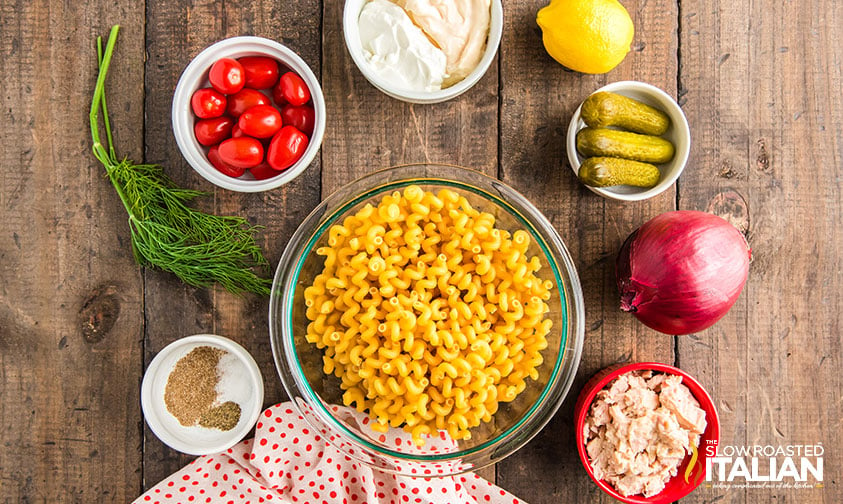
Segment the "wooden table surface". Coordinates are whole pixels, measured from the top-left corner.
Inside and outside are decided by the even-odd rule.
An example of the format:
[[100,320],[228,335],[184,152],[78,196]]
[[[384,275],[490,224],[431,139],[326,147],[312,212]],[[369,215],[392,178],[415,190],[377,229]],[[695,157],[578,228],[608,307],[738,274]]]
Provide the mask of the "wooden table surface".
[[[534,17],[542,1],[506,0],[503,38],[496,61],[478,84],[459,98],[437,105],[411,105],[388,98],[367,83],[352,62],[343,41],[341,0],[180,1],[172,0],[63,1],[0,2],[0,136],[3,146],[0,206],[0,502],[122,502],[130,500],[191,459],[166,448],[145,426],[139,404],[140,381],[146,364],[164,345],[192,333],[221,333],[243,344],[258,360],[266,382],[266,405],[285,399],[270,356],[266,299],[186,287],[169,274],[138,268],[133,261],[125,212],[90,149],[87,113],[96,75],[95,39],[117,22],[123,26],[109,80],[109,102],[121,155],[161,164],[181,185],[212,192],[204,207],[215,212],[241,214],[265,228],[260,240],[271,262],[276,263],[293,229],[322,198],[351,180],[385,166],[417,161],[440,161],[467,166],[497,177],[523,193],[551,220],[574,257],[583,287],[587,319],[582,361],[571,395],[550,424],[522,450],[482,474],[530,502],[607,502],[577,461],[572,432],[572,397],[594,371],[616,362],[653,360],[679,365],[708,387],[719,409],[723,445],[824,444],[824,486],[804,489],[699,488],[686,502],[842,502],[841,357],[843,242],[841,184],[843,153],[843,2],[836,0],[622,0],[637,26],[632,50],[622,64],[608,74],[592,76],[566,71],[545,53]],[[180,156],[170,127],[171,96],[182,69],[202,48],[225,37],[251,34],[277,39],[299,53],[322,80],[329,116],[320,157],[303,175],[285,187],[257,195],[217,189],[199,177]],[[709,211],[726,217],[746,231],[754,256],[747,285],[733,310],[715,326],[696,335],[673,337],[657,334],[618,309],[613,260],[625,236],[652,216],[677,208]],[[564,141],[568,122],[579,101],[605,83],[629,79],[652,83],[680,100],[694,139],[688,166],[675,187],[647,202],[623,203],[602,199],[579,184],[567,165]],[[90,315],[95,314],[96,332],[83,328]]]

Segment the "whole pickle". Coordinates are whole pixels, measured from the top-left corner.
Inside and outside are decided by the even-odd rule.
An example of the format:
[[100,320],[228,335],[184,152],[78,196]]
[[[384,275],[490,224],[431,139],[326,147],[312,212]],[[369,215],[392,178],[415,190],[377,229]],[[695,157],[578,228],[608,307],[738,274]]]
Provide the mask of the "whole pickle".
[[593,157],[585,160],[580,166],[578,173],[578,177],[581,182],[592,187],[604,187],[620,185],[627,185],[648,188],[655,186],[660,178],[660,173],[657,167],[651,164],[625,159],[606,157]]
[[584,128],[577,133],[576,140],[577,151],[584,157],[604,156],[621,158],[656,164],[666,163],[673,158],[675,149],[672,143],[665,139],[659,137],[603,128]]
[[647,135],[661,135],[666,132],[670,124],[670,119],[664,112],[634,99],[611,92],[597,92],[588,97],[582,104],[581,117],[588,126],[595,128],[612,126]]

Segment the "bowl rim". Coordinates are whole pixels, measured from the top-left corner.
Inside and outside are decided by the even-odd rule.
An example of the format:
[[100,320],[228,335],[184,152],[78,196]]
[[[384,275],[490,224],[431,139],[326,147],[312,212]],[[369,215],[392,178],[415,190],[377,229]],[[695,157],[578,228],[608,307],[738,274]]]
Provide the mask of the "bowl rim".
[[[371,71],[363,53],[357,21],[364,5],[370,0],[345,0],[343,11],[343,33],[346,48],[356,66],[370,84],[382,92],[393,98],[410,103],[423,104],[430,104],[444,102],[459,96],[475,85],[486,73],[497,54],[502,37],[503,29],[503,8],[501,0],[491,0],[491,11],[489,31],[483,56],[477,66],[462,80],[449,87],[437,91],[429,92],[406,90],[396,87],[385,81]],[[353,8],[359,1],[359,9]]]
[[[252,355],[238,343],[228,338],[213,334],[196,334],[177,339],[166,346],[157,353],[145,370],[141,386],[141,407],[144,418],[150,429],[161,442],[180,452],[191,455],[204,455],[223,451],[233,446],[248,434],[257,421],[263,408],[264,384],[261,372]],[[197,347],[204,345],[211,345],[225,350],[236,357],[247,369],[255,394],[254,408],[247,412],[248,416],[240,429],[228,431],[228,436],[223,436],[224,440],[205,448],[198,448],[171,435],[164,427],[159,416],[159,408],[155,404],[163,404],[163,399],[158,400],[154,398],[152,389],[154,379],[159,373],[167,371],[161,367],[164,361],[168,356],[184,347]],[[169,414],[164,406],[163,412]]]
[[[625,497],[620,494],[606,481],[595,477],[586,451],[583,430],[585,419],[597,393],[620,375],[637,370],[649,370],[681,376],[682,380],[706,412],[707,427],[701,436],[701,445],[705,436],[716,444],[720,441],[720,426],[719,415],[713,400],[707,390],[692,376],[678,367],[658,362],[637,362],[628,364],[617,364],[604,368],[592,376],[580,392],[575,405],[574,418],[575,439],[580,460],[591,480],[606,493],[615,499],[630,504],[667,504],[687,496],[699,486],[704,478],[704,468],[694,480],[676,491],[667,493],[663,491],[649,498],[638,495]],[[704,449],[699,449],[698,463],[704,467],[704,462],[707,457]],[[678,474],[671,479],[681,476]]]
[[[334,430],[340,432],[356,447],[374,452],[379,455],[412,462],[435,462],[450,461],[486,450],[502,441],[515,439],[514,445],[503,457],[515,452],[537,435],[550,420],[564,401],[572,385],[579,364],[584,336],[584,303],[580,284],[573,260],[552,224],[524,197],[507,185],[478,171],[455,165],[440,163],[412,163],[389,167],[364,176],[341,188],[327,198],[305,219],[305,223],[315,219],[324,220],[308,237],[303,225],[299,227],[289,241],[276,271],[270,298],[270,336],[275,363],[285,389],[290,397],[294,397],[297,390],[307,397],[308,404],[326,414],[317,416]],[[563,340],[551,375],[537,400],[512,427],[488,441],[465,450],[427,455],[405,453],[375,445],[359,436],[334,419],[303,376],[293,347],[291,318],[286,316],[278,324],[282,333],[277,335],[274,321],[276,310],[287,316],[294,300],[295,288],[280,291],[278,285],[294,283],[285,281],[295,277],[306,257],[302,252],[282,279],[283,264],[291,264],[298,245],[306,243],[300,250],[311,250],[316,240],[321,236],[320,231],[328,228],[348,208],[372,196],[398,186],[406,186],[417,180],[452,186],[487,197],[500,204],[531,232],[531,236],[539,243],[553,272],[563,314],[559,327],[563,332]],[[533,232],[534,226],[510,204],[480,188],[469,189],[470,182],[455,180],[452,174],[455,169],[490,182],[494,188],[504,190],[534,216],[543,227],[559,256],[558,260],[552,256],[546,238]],[[450,177],[422,174],[411,174],[412,170],[424,170],[433,167],[450,169]],[[371,181],[391,172],[400,172],[400,177],[381,182],[373,186]],[[282,371],[284,364],[281,359],[286,360],[286,364],[295,382],[290,384]],[[541,412],[539,406],[544,399],[552,397],[554,401],[547,410]],[[518,437],[517,430],[529,426],[533,431],[527,436]],[[350,188],[360,188],[350,200],[344,190]],[[566,378],[561,371],[567,364],[573,368]],[[296,401],[292,402],[301,415],[310,421]],[[280,337],[284,349],[283,356],[276,346]],[[323,214],[330,207],[334,207],[329,218],[325,219]],[[561,271],[567,272],[568,282],[561,282]]]
[[[649,83],[638,81],[627,80],[610,83],[593,91],[589,96],[601,91],[614,92],[621,94],[625,91],[639,91],[643,93],[660,97],[667,103],[670,110],[662,111],[670,116],[674,126],[682,140],[675,145],[675,158],[664,164],[677,164],[678,168],[670,177],[660,179],[656,186],[629,193],[619,193],[608,188],[594,187],[582,184],[593,192],[606,198],[622,201],[642,201],[656,196],[664,192],[676,182],[686,167],[690,155],[691,143],[690,127],[684,112],[675,99],[663,90]],[[583,101],[575,110],[570,121],[566,137],[566,147],[569,164],[576,178],[581,163],[579,154],[576,149],[576,134],[587,125],[581,120],[581,110]],[[680,123],[676,124],[674,116],[680,118]]]
[[[272,39],[254,36],[235,36],[218,41],[205,48],[190,61],[183,71],[174,91],[171,108],[171,120],[174,137],[182,156],[199,175],[216,186],[239,192],[261,192],[277,188],[295,179],[313,163],[321,147],[327,120],[324,96],[319,82],[309,65],[295,52],[286,46]],[[272,57],[298,74],[305,82],[310,90],[315,116],[314,129],[308,140],[308,145],[302,157],[292,166],[267,179],[257,180],[235,178],[222,174],[209,163],[203,148],[195,138],[191,121],[195,122],[190,107],[190,100],[197,82],[201,82],[210,67],[217,59],[241,52]]]

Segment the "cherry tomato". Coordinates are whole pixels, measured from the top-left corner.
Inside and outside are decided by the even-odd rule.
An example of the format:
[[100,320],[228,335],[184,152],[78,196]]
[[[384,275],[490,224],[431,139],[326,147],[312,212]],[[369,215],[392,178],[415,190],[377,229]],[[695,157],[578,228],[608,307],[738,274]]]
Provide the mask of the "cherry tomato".
[[293,105],[302,105],[308,102],[311,96],[309,89],[301,77],[293,72],[287,72],[281,76],[277,85],[281,94],[287,102]]
[[213,88],[222,93],[227,95],[236,93],[244,87],[245,83],[245,72],[242,65],[238,61],[231,58],[221,58],[214,63],[210,69],[208,78]]
[[307,148],[308,142],[308,137],[293,126],[288,125],[283,127],[272,139],[267,153],[266,160],[273,169],[280,171],[288,168],[301,158]]
[[301,106],[296,106],[288,104],[282,107],[281,112],[282,124],[294,126],[309,137],[312,135],[315,123],[315,112],[313,108],[305,105]]
[[[255,138],[245,134],[240,128],[236,121],[232,128],[231,134],[231,138],[237,138],[244,137]],[[258,139],[264,147],[264,153],[268,148],[269,144],[271,140],[271,136],[267,138],[260,138]]]
[[250,108],[243,113],[239,118],[238,123],[239,129],[246,135],[258,138],[268,138],[273,136],[282,127],[282,120],[280,112],[270,105],[259,105]]
[[274,169],[265,161],[258,165],[248,169],[257,180],[263,180],[277,176],[280,173]]
[[259,105],[271,105],[270,99],[262,93],[253,89],[245,88],[228,98],[228,105],[226,109],[227,113],[236,119],[249,108]]
[[275,103],[279,108],[288,103],[284,97],[282,93],[280,85],[275,85],[272,89],[272,96]]
[[245,72],[245,87],[255,89],[264,89],[272,87],[277,83],[279,75],[279,67],[277,61],[269,57],[257,56],[240,57],[238,60],[243,67]]
[[264,149],[262,144],[255,138],[245,137],[233,138],[225,140],[219,144],[219,156],[225,163],[238,168],[250,168],[257,165],[263,161]]
[[234,122],[232,118],[225,116],[200,120],[195,123],[194,127],[194,131],[197,141],[204,146],[209,146],[217,144],[231,136],[232,129]]
[[195,91],[191,98],[191,107],[195,115],[201,119],[213,118],[221,116],[226,112],[227,101],[225,96],[212,88],[202,88]]
[[238,168],[227,163],[221,159],[219,152],[219,146],[215,145],[209,149],[207,156],[209,161],[217,170],[226,175],[236,178],[242,176],[245,172],[245,168]]

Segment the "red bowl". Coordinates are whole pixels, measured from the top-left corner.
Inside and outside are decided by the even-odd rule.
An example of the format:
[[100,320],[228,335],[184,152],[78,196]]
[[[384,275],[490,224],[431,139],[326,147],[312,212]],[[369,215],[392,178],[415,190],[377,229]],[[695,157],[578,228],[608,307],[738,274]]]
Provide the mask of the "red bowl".
[[[707,446],[715,446],[719,441],[719,418],[711,397],[703,387],[692,377],[682,370],[672,366],[659,363],[646,362],[623,365],[623,364],[607,367],[596,374],[586,383],[578,397],[575,407],[575,435],[580,459],[590,478],[605,492],[619,501],[632,504],[660,504],[673,502],[684,497],[694,490],[704,480],[706,463],[710,455]],[[682,382],[699,402],[706,415],[707,427],[701,436],[698,451],[698,458],[686,481],[686,471],[692,457],[688,455],[680,466],[676,475],[667,482],[663,491],[649,498],[639,495],[625,497],[618,493],[609,482],[596,479],[590,465],[583,434],[583,429],[586,417],[596,394],[618,376],[635,370],[649,370],[681,376]]]

